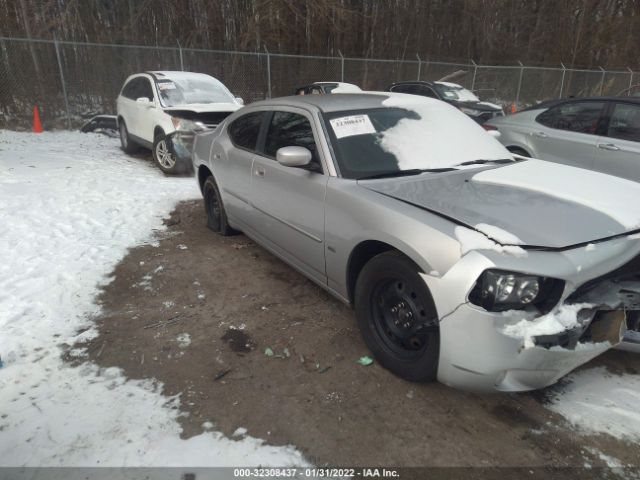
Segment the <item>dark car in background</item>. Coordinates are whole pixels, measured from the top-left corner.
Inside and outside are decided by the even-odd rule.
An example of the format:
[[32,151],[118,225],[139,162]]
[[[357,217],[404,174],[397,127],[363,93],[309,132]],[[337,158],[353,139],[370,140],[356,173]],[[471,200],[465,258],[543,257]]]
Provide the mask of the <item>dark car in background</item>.
[[446,102],[456,107],[480,124],[482,124],[488,120],[500,116],[504,116],[504,112],[501,106],[492,103],[481,101],[474,93],[458,84],[441,81],[406,81],[394,83],[386,88],[386,91],[424,96],[438,99]]

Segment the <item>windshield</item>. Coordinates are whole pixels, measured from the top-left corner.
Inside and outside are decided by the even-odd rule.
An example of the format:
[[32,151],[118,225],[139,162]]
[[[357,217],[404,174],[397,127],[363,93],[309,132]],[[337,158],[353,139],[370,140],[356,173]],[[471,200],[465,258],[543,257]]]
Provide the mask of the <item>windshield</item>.
[[195,104],[234,103],[234,98],[221,83],[213,78],[205,76],[194,77],[188,78],[161,79],[156,81],[162,105],[166,107],[172,107]]
[[434,83],[434,86],[437,91],[444,99],[460,101],[467,101],[478,102],[479,98],[470,91],[466,89],[461,86],[456,84]]
[[494,138],[472,120],[453,107],[433,99],[425,105],[409,102],[406,106],[394,98],[389,98],[382,103],[401,103],[387,108],[380,108],[324,113],[324,117],[341,175],[345,178],[360,179],[377,176],[394,176],[394,171],[399,175],[406,171],[442,170],[460,167],[460,163],[481,160],[490,161],[513,158],[509,152]]

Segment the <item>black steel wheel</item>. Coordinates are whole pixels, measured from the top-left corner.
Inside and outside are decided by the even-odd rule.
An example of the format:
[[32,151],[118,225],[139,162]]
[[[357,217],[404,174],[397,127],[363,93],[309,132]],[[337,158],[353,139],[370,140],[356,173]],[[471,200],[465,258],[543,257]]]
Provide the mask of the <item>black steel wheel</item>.
[[366,264],[359,276],[356,284],[355,301],[356,315],[365,342],[379,362],[385,367],[400,377],[413,381],[431,381],[436,379],[439,353],[439,331],[435,306],[431,295],[414,262],[398,252],[386,252],[375,257]]

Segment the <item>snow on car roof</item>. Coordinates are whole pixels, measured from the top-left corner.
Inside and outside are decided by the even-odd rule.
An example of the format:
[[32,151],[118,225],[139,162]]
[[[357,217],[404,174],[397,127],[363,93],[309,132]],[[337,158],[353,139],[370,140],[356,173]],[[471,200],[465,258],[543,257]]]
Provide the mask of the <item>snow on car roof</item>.
[[212,80],[221,84],[220,80],[207,74],[195,72],[173,71],[151,71],[147,72],[155,76],[159,80],[167,79],[178,80],[203,79]]

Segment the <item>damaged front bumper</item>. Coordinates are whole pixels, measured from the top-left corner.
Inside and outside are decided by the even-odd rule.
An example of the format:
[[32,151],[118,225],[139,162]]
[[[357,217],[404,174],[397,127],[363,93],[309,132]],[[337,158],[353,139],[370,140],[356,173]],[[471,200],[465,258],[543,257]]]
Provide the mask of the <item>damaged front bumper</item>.
[[176,158],[181,162],[187,164],[191,164],[194,143],[196,132],[192,131],[176,131],[168,136],[169,146]]
[[591,319],[587,319],[586,325],[552,335],[541,335],[533,338],[533,346],[525,346],[523,339],[505,334],[505,326],[523,319],[525,314],[508,316],[479,310],[475,307],[466,304],[460,306],[454,313],[441,322],[441,352],[438,377],[441,382],[454,387],[481,392],[498,391],[509,392],[533,390],[552,385],[569,372],[606,351],[621,341],[625,318],[624,311],[606,312],[596,311],[588,312]]

